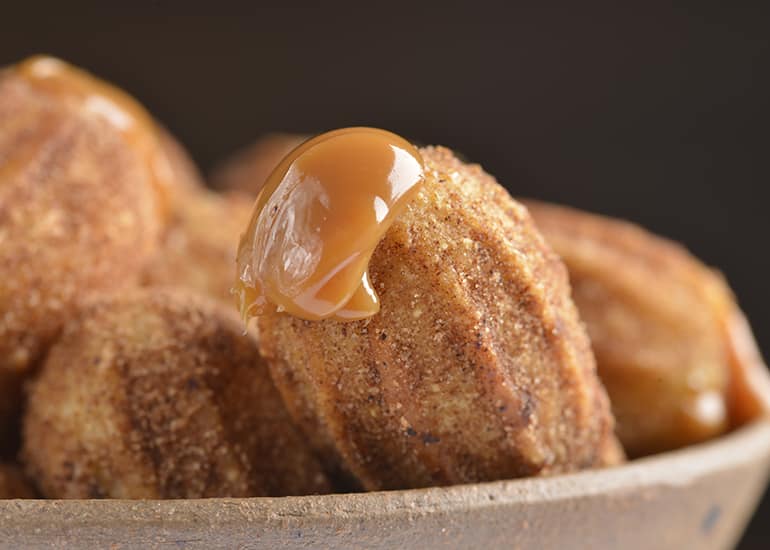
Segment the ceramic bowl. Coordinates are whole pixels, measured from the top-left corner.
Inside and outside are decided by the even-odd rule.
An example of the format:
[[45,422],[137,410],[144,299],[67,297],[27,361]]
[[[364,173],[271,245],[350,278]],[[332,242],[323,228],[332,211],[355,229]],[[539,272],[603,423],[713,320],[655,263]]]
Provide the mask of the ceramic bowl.
[[567,549],[578,548],[667,549],[725,549],[733,546],[747,523],[764,488],[770,466],[770,419],[760,419],[711,442],[630,462],[619,467],[548,478],[533,478],[430,489],[303,497],[153,501],[94,500],[90,501],[36,500],[0,501],[0,546],[18,548],[50,547],[149,548],[343,548],[400,549],[458,548]]

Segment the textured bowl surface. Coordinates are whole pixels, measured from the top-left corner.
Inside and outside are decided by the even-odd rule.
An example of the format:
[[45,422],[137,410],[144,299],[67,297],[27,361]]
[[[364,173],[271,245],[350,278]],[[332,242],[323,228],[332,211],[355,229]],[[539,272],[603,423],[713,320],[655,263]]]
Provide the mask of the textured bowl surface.
[[0,501],[0,546],[12,548],[61,547],[84,548],[400,548],[520,548],[727,549],[739,538],[764,488],[770,464],[770,422],[764,418],[709,443],[640,460],[621,467],[542,479],[535,478],[441,488],[359,494],[302,497],[168,501],[96,501],[16,500]]

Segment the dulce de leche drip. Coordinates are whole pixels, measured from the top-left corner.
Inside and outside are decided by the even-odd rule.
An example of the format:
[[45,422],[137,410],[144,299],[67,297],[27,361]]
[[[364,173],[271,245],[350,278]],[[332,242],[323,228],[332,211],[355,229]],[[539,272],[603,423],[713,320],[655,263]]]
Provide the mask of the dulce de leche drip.
[[72,105],[104,120],[117,129],[131,147],[145,159],[152,183],[158,190],[163,202],[167,197],[173,176],[170,164],[159,144],[156,126],[151,117],[139,103],[123,91],[99,79],[56,58],[45,56],[33,56],[10,68],[15,75],[23,79],[28,85],[61,101]]
[[239,297],[242,316],[247,319],[272,307],[307,320],[333,319],[352,320],[368,317],[379,311],[379,300],[370,282],[367,270],[369,260],[379,241],[423,181],[423,161],[417,150],[407,141],[393,133],[371,128],[347,128],[322,134],[300,145],[281,162],[267,180],[257,198],[250,225],[241,239],[237,259],[238,278],[235,290]]

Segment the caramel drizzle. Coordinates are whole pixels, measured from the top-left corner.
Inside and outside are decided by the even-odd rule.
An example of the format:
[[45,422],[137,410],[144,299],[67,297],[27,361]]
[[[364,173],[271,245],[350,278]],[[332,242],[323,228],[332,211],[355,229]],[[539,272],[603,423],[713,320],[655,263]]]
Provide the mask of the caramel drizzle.
[[423,182],[423,161],[418,151],[403,138],[383,130],[359,127],[342,129],[323,134],[300,145],[279,164],[265,183],[257,198],[249,227],[241,239],[237,259],[238,277],[235,290],[244,319],[261,314],[271,307],[307,320],[333,319],[354,320],[371,316],[379,311],[379,299],[368,276],[368,263],[375,248],[387,230]]

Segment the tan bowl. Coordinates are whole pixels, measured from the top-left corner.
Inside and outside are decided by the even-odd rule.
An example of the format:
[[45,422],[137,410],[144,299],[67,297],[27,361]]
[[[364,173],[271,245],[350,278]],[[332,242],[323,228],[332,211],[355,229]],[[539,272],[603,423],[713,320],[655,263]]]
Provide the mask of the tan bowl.
[[725,549],[735,545],[764,488],[770,465],[770,420],[763,418],[711,442],[635,461],[621,467],[550,478],[537,478],[418,490],[303,497],[161,501],[94,500],[90,501],[24,500],[0,501],[0,547],[203,548],[398,548],[520,548]]

